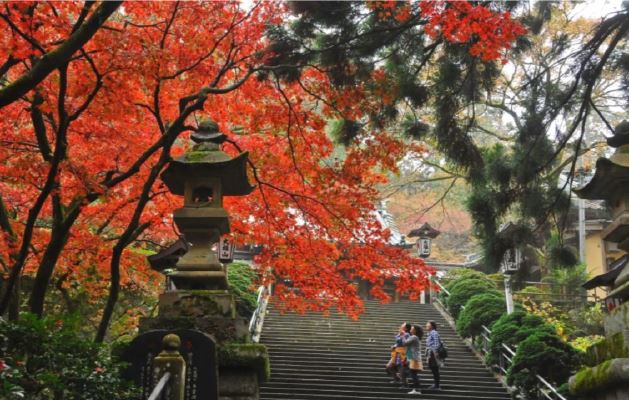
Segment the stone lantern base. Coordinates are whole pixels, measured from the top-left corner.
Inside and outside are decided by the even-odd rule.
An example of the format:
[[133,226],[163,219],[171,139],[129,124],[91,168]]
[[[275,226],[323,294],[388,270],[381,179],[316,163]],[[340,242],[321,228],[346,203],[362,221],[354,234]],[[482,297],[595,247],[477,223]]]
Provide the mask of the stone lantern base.
[[588,367],[582,369],[570,378],[569,383],[570,392],[578,398],[593,400],[614,400],[629,399],[629,303],[624,303],[609,313],[605,319],[606,338],[587,349],[585,363]]
[[141,319],[139,328],[141,333],[157,329],[175,330],[180,329],[188,329],[197,330],[213,337],[216,341],[218,361],[219,400],[259,400],[259,385],[270,377],[270,371],[268,354],[265,345],[249,342],[248,321],[237,314],[233,295],[227,290],[180,290],[161,294],[159,300],[159,313],[157,317]]

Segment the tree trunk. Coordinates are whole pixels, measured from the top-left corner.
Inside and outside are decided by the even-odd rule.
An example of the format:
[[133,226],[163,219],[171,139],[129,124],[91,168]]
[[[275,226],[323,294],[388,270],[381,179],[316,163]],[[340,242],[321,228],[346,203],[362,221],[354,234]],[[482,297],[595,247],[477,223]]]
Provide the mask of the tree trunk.
[[[75,199],[68,215],[63,218],[61,209],[55,212],[61,222],[54,224],[51,238],[47,245],[35,278],[29,301],[29,307],[31,312],[41,317],[44,311],[45,296],[57,262],[67,242],[70,230],[82,210],[81,204],[82,200]],[[94,200],[95,196],[88,195],[88,201]]]

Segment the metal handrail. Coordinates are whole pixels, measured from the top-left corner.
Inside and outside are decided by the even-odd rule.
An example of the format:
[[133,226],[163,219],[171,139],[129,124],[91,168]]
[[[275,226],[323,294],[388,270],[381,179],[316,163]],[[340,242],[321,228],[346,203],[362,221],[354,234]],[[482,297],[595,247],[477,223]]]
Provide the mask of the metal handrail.
[[541,393],[546,399],[551,400],[557,400],[555,399],[563,400],[567,400],[565,397],[558,393],[558,391],[548,382],[542,377],[541,376],[536,374],[536,378],[547,388],[545,389],[549,391],[556,397],[551,397],[543,388],[539,388],[539,393]]
[[483,354],[484,355],[488,354],[491,341],[490,334],[491,336],[491,332],[485,325],[481,325],[483,331],[481,334],[482,345],[481,350]]
[[257,307],[252,316],[249,325],[249,331],[251,335],[253,343],[257,343],[259,342],[263,324],[266,311],[268,304],[268,300],[270,296],[271,292],[271,287],[264,286],[260,286],[258,290],[257,302]]
[[511,357],[514,357],[516,353],[515,351],[505,344],[503,343],[501,343],[501,347],[511,355]]
[[148,399],[149,400],[157,400],[158,398],[162,393],[171,377],[171,373],[169,372],[165,372],[154,388]]
[[449,291],[440,283],[438,279],[433,276],[431,278],[432,282],[436,284],[440,289],[440,290],[448,296],[450,295]]

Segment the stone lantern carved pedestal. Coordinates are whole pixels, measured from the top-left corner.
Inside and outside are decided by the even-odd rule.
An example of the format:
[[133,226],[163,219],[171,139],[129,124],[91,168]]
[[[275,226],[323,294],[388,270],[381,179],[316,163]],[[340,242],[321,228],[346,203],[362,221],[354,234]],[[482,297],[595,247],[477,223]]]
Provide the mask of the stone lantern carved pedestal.
[[[629,399],[629,269],[628,256],[626,255],[610,263],[607,272],[592,279],[582,286],[587,289],[603,286],[610,288],[606,301],[608,312],[605,318],[605,339],[587,349],[586,363],[588,366],[570,378],[569,384],[571,393],[577,396],[591,400],[612,400]],[[584,186],[574,191],[580,198],[594,200],[605,200],[611,209],[613,221],[603,231],[603,239],[609,243],[616,243],[619,249],[629,252],[629,122],[624,122],[616,128],[616,134],[608,139],[606,143],[617,149],[612,157],[597,159],[595,176]]]
[[194,142],[192,149],[170,163],[161,176],[163,182],[173,194],[183,196],[183,207],[174,210],[173,219],[183,237],[168,248],[148,259],[152,267],[165,275],[167,279],[167,290],[159,296],[159,315],[154,318],[144,318],[140,324],[140,331],[193,329],[211,336],[216,342],[218,359],[220,399],[239,400],[254,400],[259,398],[258,389],[259,381],[268,375],[268,358],[265,346],[250,343],[247,321],[237,313],[234,298],[229,289],[226,267],[220,262],[214,249],[222,236],[230,232],[228,213],[223,207],[223,196],[241,196],[249,194],[254,188],[248,182],[246,171],[247,152],[232,158],[219,148],[226,138],[212,120],[202,123],[191,138]]

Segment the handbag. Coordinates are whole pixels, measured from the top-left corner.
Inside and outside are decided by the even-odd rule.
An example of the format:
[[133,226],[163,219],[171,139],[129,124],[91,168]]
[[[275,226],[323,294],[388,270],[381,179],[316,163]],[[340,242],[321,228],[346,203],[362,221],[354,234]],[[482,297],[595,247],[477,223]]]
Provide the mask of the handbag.
[[411,358],[409,365],[409,369],[414,370],[423,370],[423,365],[421,361],[422,360],[412,360]]
[[388,368],[393,367],[398,364],[398,359],[400,363],[403,363],[405,356],[405,349],[402,347],[396,347],[391,351],[390,356],[391,356],[386,366]]

